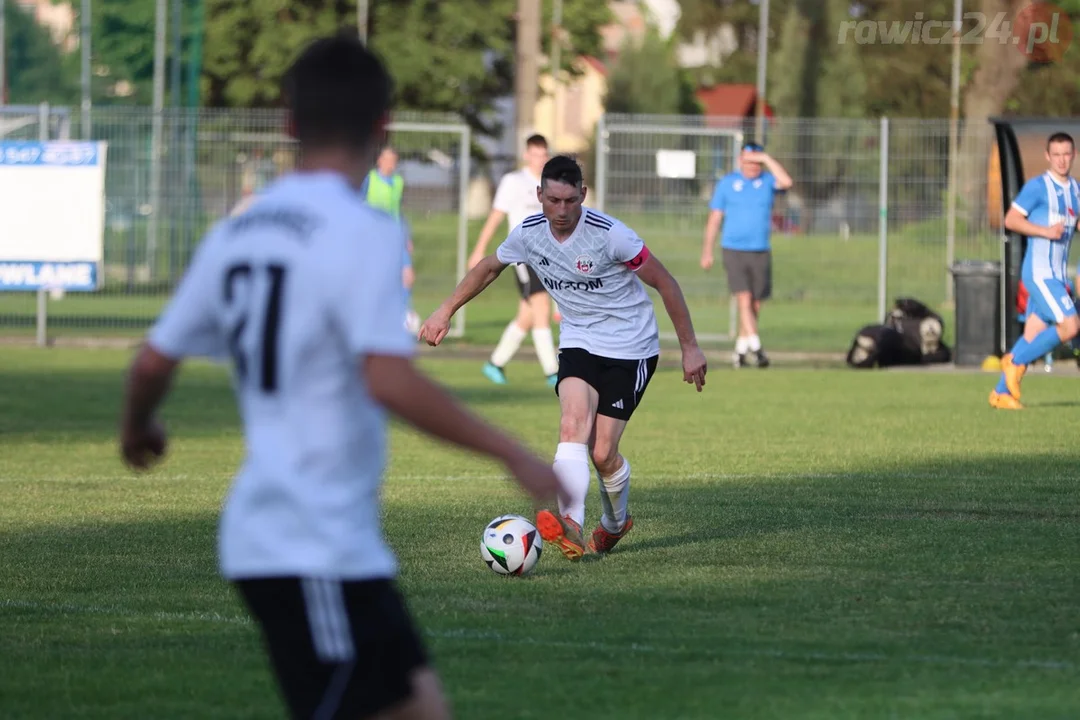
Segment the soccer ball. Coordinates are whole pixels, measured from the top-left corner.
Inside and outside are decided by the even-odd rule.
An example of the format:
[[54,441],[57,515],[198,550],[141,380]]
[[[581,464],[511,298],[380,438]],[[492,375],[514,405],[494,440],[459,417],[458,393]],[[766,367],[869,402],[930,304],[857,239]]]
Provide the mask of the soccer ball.
[[491,570],[500,575],[527,575],[534,567],[542,554],[543,542],[535,526],[524,517],[510,514],[498,517],[491,521],[484,529],[481,540],[481,557]]

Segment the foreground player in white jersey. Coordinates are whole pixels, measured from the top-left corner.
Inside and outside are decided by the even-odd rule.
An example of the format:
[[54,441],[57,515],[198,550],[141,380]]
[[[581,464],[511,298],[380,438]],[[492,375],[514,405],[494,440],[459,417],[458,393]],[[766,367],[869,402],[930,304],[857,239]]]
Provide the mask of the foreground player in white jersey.
[[526,263],[535,268],[563,312],[557,392],[561,407],[560,441],[553,462],[569,501],[559,501],[559,515],[545,509],[537,514],[537,526],[544,540],[555,544],[572,561],[581,557],[586,549],[582,529],[590,480],[589,455],[599,474],[603,512],[587,546],[591,552],[608,553],[634,524],[628,512],[630,465],[619,452],[619,441],[655,370],[659,352],[659,335],[653,305],[643,284],[656,288],[674,325],[681,346],[684,380],[701,390],[705,383],[706,359],[697,344],[688,309],[678,283],[631,229],[612,217],[581,207],[586,194],[580,167],[570,157],[557,156],[545,165],[538,195],[544,210],[513,229],[494,255],[486,257],[470,271],[455,290],[421,327],[420,337],[437,346],[447,334],[453,314],[497,278],[509,263]]
[[[502,386],[507,383],[505,367],[515,355],[527,333],[531,330],[536,354],[549,384],[555,386],[558,364],[551,327],[551,302],[546,290],[535,270],[522,262],[514,267],[514,277],[521,296],[516,317],[507,325],[482,372],[491,381]],[[525,166],[502,177],[494,197],[492,209],[479,235],[477,243],[468,261],[470,270],[484,258],[489,243],[505,217],[511,231],[526,218],[539,212],[541,208],[537,195],[541,172],[549,157],[548,143],[542,135],[536,134],[527,138],[524,156]]]
[[500,460],[537,502],[552,502],[559,482],[550,465],[464,410],[411,364],[416,341],[404,328],[405,295],[401,282],[404,233],[398,221],[364,203],[357,192],[385,135],[391,81],[379,61],[353,36],[315,41],[290,68],[284,89],[302,154],[300,170],[275,182],[245,214],[219,223],[203,240],[184,279],[130,369],[122,422],[122,452],[129,465],[143,469],[164,453],[165,435],[154,418],[182,358],[189,355],[230,356],[246,442],[246,457],[225,502],[220,525],[220,570],[235,584],[261,628],[281,690],[294,718],[354,718],[435,719],[449,716],[439,683],[395,584],[396,558],[381,535],[379,493],[386,452],[387,409],[436,437]]

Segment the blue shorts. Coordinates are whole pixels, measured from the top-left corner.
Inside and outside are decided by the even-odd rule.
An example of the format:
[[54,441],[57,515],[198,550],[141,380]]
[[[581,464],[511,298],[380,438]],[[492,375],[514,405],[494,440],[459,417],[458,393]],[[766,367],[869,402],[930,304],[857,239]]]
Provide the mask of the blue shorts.
[[403,252],[403,268],[408,268],[412,266],[411,256],[407,248]]
[[1025,276],[1023,280],[1029,294],[1027,309],[1027,316],[1034,315],[1049,324],[1060,323],[1066,318],[1077,314],[1077,310],[1066,284],[1061,280],[1050,278],[1037,280]]

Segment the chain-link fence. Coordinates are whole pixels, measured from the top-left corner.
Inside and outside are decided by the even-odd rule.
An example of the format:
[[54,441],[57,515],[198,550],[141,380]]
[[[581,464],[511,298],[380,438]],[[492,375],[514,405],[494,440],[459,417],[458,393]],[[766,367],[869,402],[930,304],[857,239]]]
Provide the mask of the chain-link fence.
[[[881,304],[901,295],[916,297],[942,312],[950,302],[948,265],[955,259],[1000,259],[1000,199],[994,196],[991,126],[961,127],[962,147],[956,166],[957,197],[954,229],[948,224],[948,120],[770,119],[765,149],[791,173],[796,187],[779,197],[773,212],[774,294],[763,310],[761,335],[772,350],[843,351],[860,325],[880,320]],[[139,334],[154,320],[205,230],[243,199],[295,164],[296,146],[286,135],[284,113],[268,110],[166,110],[157,117],[147,108],[99,108],[92,111],[92,139],[107,141],[103,285],[96,293],[73,293],[47,303],[50,334]],[[702,337],[725,341],[732,336],[734,313],[720,262],[705,273],[699,263],[708,203],[718,179],[735,168],[740,146],[753,135],[752,124],[740,118],[607,115],[597,129],[597,147],[588,160],[593,189],[588,203],[618,216],[637,230],[672,270],[686,293]],[[468,242],[469,129],[456,116],[396,115],[391,129],[405,183],[405,212],[415,245],[416,279],[413,303],[422,316],[434,308],[463,273]],[[83,136],[81,122],[67,108],[9,107],[0,111],[0,140],[70,139]],[[32,332],[39,308],[34,293],[0,293],[0,332]],[[455,316],[455,335],[464,333],[464,312]],[[57,212],[63,212],[63,198],[56,198]]]
[[[1000,237],[988,218],[988,196],[993,127],[959,127],[964,142],[957,160],[955,228],[948,223],[949,124],[948,120],[769,119],[765,140],[766,151],[788,171],[796,185],[777,199],[772,216],[773,296],[762,311],[761,334],[768,346],[778,350],[843,351],[860,326],[881,320],[882,306],[901,296],[915,297],[942,312],[952,302],[949,266],[954,259],[1000,259]],[[720,259],[708,273],[699,267],[709,202],[718,179],[736,167],[741,143],[753,137],[753,123],[740,118],[607,115],[598,126],[594,204],[630,224],[656,251],[683,285],[700,335],[711,340],[731,339],[735,317]]]
[[[139,334],[153,322],[207,229],[278,175],[295,167],[298,147],[286,133],[284,112],[272,110],[169,109],[157,114],[146,108],[102,108],[91,111],[91,139],[106,142],[104,247],[101,290],[90,293],[53,294],[46,306],[50,334]],[[413,234],[416,281],[413,291],[414,305],[423,315],[450,293],[465,269],[467,234],[466,198],[470,171],[470,129],[455,116],[398,113],[391,124],[391,142],[399,154],[398,170],[405,181],[403,209]],[[43,107],[5,109],[0,115],[0,140],[61,140],[82,137],[79,119],[72,124],[68,109]],[[29,331],[39,322],[39,299],[35,293],[0,292],[0,332]],[[458,314],[453,335],[464,333],[464,314]],[[56,212],[63,212],[64,198],[56,197]]]

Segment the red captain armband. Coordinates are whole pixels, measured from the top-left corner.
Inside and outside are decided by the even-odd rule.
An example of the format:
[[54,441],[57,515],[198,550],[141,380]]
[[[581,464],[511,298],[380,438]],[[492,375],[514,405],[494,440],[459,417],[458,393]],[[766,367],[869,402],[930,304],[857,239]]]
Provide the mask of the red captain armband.
[[625,266],[629,269],[634,272],[638,271],[640,268],[650,256],[650,253],[647,247],[643,245],[641,251],[631,260],[625,263]]

